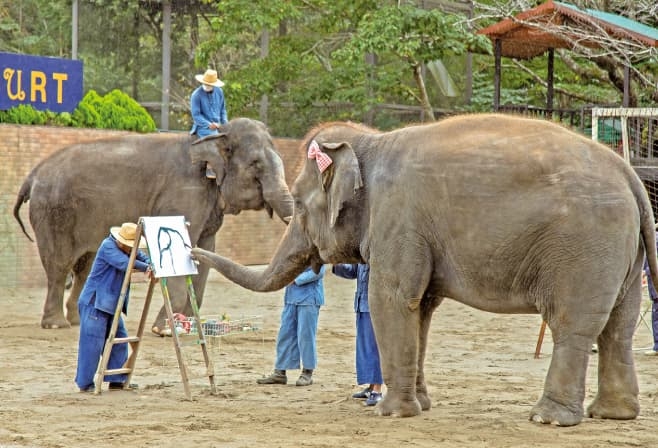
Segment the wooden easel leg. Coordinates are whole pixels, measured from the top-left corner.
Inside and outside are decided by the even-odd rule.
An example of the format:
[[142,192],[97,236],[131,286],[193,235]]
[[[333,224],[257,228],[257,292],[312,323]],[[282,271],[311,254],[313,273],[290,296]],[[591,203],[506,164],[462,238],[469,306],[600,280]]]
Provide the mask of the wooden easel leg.
[[214,365],[208,353],[207,344],[201,323],[198,304],[193,285],[191,276],[186,276],[186,283],[194,316],[199,342],[201,346],[206,367],[207,375],[209,379],[210,387],[210,391],[212,395],[216,395],[216,388],[214,378]]
[[171,329],[172,336],[182,380],[186,396],[188,400],[191,400],[191,393],[187,369],[182,354],[179,337],[178,336],[175,325],[174,320],[167,283],[167,277],[159,278],[164,300],[164,305]]
[[535,359],[538,359],[540,355],[542,345],[545,332],[546,328],[546,321],[541,320],[543,321],[541,325],[537,343],[534,356]]
[[144,302],[143,309],[136,335],[139,340],[130,343],[131,348],[131,352],[125,366],[130,369],[126,382],[129,386],[134,372],[134,368],[143,336],[147,318],[153,294],[154,287],[156,282],[156,278],[150,278],[149,284],[146,297]]

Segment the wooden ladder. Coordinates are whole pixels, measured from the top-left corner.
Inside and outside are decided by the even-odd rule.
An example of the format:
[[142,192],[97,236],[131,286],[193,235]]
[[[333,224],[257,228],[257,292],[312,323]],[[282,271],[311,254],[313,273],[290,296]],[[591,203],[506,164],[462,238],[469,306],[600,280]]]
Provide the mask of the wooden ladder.
[[[124,389],[129,389],[139,350],[142,341],[155,284],[158,280],[154,276],[150,279],[144,304],[136,335],[121,338],[115,337],[124,304],[129,288],[139,244],[135,244],[131,252],[110,332],[105,344],[94,379],[95,388],[94,393],[100,394],[104,377],[108,375],[121,374],[128,374],[127,379],[124,384]],[[167,283],[167,277],[161,277],[159,281],[162,290],[164,305],[171,331],[173,341],[186,397],[191,401],[191,393],[188,374],[182,352],[182,343],[176,330],[173,313]],[[216,394],[216,389],[214,378],[214,366],[208,353],[206,340],[199,315],[199,309],[192,282],[191,276],[187,275],[186,282],[188,293],[193,311],[197,337],[196,344],[201,346],[207,374],[209,379],[211,394]],[[123,367],[115,369],[107,368],[112,347],[116,344],[128,343],[130,347],[129,357]],[[135,242],[139,241],[142,234],[143,222],[140,218],[136,231]]]

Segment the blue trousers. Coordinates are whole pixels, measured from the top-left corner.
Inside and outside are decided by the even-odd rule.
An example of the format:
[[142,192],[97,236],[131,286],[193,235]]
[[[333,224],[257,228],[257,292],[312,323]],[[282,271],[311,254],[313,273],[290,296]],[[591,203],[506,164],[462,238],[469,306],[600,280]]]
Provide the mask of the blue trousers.
[[275,369],[280,370],[300,369],[300,362],[304,369],[315,369],[317,365],[317,351],[316,338],[320,306],[316,305],[299,305],[285,304],[281,316],[281,322],[277,340]]
[[658,299],[651,299],[651,326],[653,330],[653,349],[658,352]]
[[378,348],[369,312],[356,312],[356,362],[357,384],[383,384],[383,378],[381,370]]
[[647,278],[649,295],[652,302],[652,330],[654,343],[653,348],[654,351],[658,351],[658,293],[654,287],[648,264],[648,262],[645,257],[644,270]]
[[[84,389],[94,385],[94,377],[109,334],[114,316],[96,309],[93,305],[84,305],[78,304],[80,319],[80,329],[77,370],[75,382],[79,388]],[[128,358],[128,348],[127,344],[115,344],[112,348],[108,362],[107,369],[115,369],[123,367]],[[104,380],[108,382],[124,382],[128,379],[126,374],[104,376]],[[119,338],[128,336],[123,319],[121,317],[117,328],[116,337]]]

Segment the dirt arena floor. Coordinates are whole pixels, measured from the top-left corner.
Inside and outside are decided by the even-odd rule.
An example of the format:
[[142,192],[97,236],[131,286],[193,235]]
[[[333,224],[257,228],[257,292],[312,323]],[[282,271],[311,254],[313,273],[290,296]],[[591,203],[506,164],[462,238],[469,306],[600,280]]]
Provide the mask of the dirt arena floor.
[[[258,329],[210,338],[209,351],[216,370],[217,395],[210,395],[199,346],[184,346],[183,351],[191,378],[192,401],[186,400],[171,338],[159,338],[148,334],[141,347],[133,380],[141,386],[138,391],[109,391],[104,383],[102,395],[80,394],[73,382],[79,329],[44,330],[38,325],[46,289],[6,289],[2,299],[5,317],[0,323],[0,447],[225,447],[465,447],[649,447],[658,444],[658,358],[642,355],[650,340],[650,333],[643,324],[636,331],[636,363],[640,385],[641,416],[633,421],[610,421],[586,419],[577,427],[563,428],[534,424],[527,420],[530,409],[540,395],[553,348],[548,331],[539,360],[533,358],[540,322],[539,316],[489,314],[448,301],[435,314],[425,372],[434,408],[415,418],[378,417],[350,395],[355,391],[353,294],[355,282],[328,275],[325,281],[327,305],[321,310],[318,337],[319,363],[312,387],[295,387],[298,371],[290,371],[288,386],[258,386],[255,380],[271,371],[283,292],[256,294],[232,285],[215,273],[211,277],[202,316],[229,314],[233,320],[243,319]],[[128,322],[129,330],[134,333],[146,293],[145,283],[133,283]],[[596,393],[597,356],[589,364],[586,405]],[[162,302],[158,288],[149,315],[154,316]]]

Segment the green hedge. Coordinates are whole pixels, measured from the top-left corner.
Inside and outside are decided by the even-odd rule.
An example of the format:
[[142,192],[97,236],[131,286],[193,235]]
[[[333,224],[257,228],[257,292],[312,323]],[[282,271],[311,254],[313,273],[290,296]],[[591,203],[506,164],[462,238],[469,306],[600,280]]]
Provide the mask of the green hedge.
[[98,95],[94,90],[90,90],[72,113],[56,113],[49,111],[39,111],[28,105],[21,105],[5,111],[0,111],[0,123],[46,125],[123,130],[133,131],[145,133],[156,131],[156,125],[149,113],[133,99],[119,90],[114,90],[103,96]]

